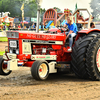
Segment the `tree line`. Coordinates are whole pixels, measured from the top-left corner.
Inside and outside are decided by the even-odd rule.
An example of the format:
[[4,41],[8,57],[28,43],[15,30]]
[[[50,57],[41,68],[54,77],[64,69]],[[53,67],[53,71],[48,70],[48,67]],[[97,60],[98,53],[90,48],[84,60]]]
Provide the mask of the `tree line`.
[[93,11],[91,12],[93,17],[94,17],[95,22],[96,21],[100,21],[100,0],[91,0],[90,5],[90,6]]
[[[36,0],[0,0],[0,12],[10,12],[10,16],[13,17],[21,17],[21,10],[20,9],[23,3],[24,3],[24,7],[25,17],[36,17],[37,15],[37,7]],[[100,0],[91,0],[90,5],[90,6],[93,11],[91,12],[92,14],[93,17],[94,15],[94,19],[98,21],[100,18]],[[46,10],[41,8],[40,12],[41,10],[41,16],[43,16],[43,15]],[[53,7],[56,8],[58,12],[62,12],[61,11],[58,7]]]

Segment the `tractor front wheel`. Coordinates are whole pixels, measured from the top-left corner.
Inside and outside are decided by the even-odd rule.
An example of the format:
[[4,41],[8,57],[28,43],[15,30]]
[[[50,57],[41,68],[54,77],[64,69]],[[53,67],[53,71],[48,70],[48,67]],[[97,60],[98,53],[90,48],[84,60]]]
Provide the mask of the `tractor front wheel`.
[[31,73],[34,79],[35,78],[37,80],[46,80],[48,78],[49,72],[49,66],[47,62],[45,61],[35,61],[32,66],[31,69]]
[[7,64],[4,64],[4,60],[1,56],[0,61],[0,75],[6,76],[10,74],[12,71],[8,70],[7,69]]

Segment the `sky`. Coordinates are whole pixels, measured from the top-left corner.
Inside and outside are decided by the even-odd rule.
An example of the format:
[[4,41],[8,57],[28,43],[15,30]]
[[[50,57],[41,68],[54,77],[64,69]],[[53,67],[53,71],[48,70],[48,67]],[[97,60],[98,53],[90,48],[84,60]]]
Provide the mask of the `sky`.
[[74,13],[75,10],[75,6],[77,2],[78,9],[79,8],[86,8],[90,11],[88,12],[92,12],[92,8],[91,10],[89,2],[90,4],[91,0],[90,0],[42,0],[41,8],[45,8],[46,10],[50,8],[57,7],[61,9],[63,12],[65,8],[67,8],[73,11]]

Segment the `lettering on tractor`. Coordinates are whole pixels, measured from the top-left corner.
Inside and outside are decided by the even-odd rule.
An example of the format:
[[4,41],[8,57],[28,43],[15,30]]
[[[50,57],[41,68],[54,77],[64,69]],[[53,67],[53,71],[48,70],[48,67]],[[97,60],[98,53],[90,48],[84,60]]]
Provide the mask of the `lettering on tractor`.
[[[33,77],[37,80],[45,80],[48,78],[49,74],[54,73],[66,72],[67,73],[71,72],[73,69],[73,71],[76,75],[77,76],[81,78],[89,78],[93,80],[100,80],[100,30],[98,29],[91,29],[90,27],[91,15],[87,9],[79,9],[72,15],[73,14],[69,14],[68,15],[69,11],[64,11],[66,12],[60,16],[74,16],[79,11],[87,11],[90,17],[89,18],[88,23],[86,22],[83,23],[86,24],[87,24],[87,28],[84,29],[84,28],[77,32],[77,34],[73,40],[72,50],[70,51],[68,51],[69,47],[69,40],[66,41],[66,32],[68,32],[68,30],[62,30],[62,27],[49,29],[49,30],[43,33],[36,33],[32,31],[31,32],[27,31],[9,31],[7,32],[8,44],[8,51],[6,48],[5,53],[0,59],[0,75],[4,75],[4,76],[8,75],[14,70],[18,70],[19,67],[31,67],[31,73]],[[55,23],[61,19],[60,17],[57,19],[54,18],[53,15],[57,18],[57,13],[53,13],[56,10],[49,9],[51,10],[47,10],[47,11],[44,16],[44,21],[50,20],[50,19],[46,14],[50,14],[49,11],[52,11],[52,17],[51,19],[54,19],[54,23]]]

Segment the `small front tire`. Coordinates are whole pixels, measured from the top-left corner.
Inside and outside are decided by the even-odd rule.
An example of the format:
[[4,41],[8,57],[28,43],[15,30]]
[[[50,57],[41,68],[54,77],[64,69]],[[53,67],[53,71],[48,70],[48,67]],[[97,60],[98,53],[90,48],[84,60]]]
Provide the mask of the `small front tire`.
[[31,73],[34,79],[35,78],[37,80],[46,80],[48,78],[49,72],[49,66],[47,62],[42,60],[38,61],[35,61],[32,66],[31,69]]
[[10,74],[12,71],[8,70],[7,69],[7,64],[4,64],[4,60],[1,56],[0,61],[0,75],[6,76]]

